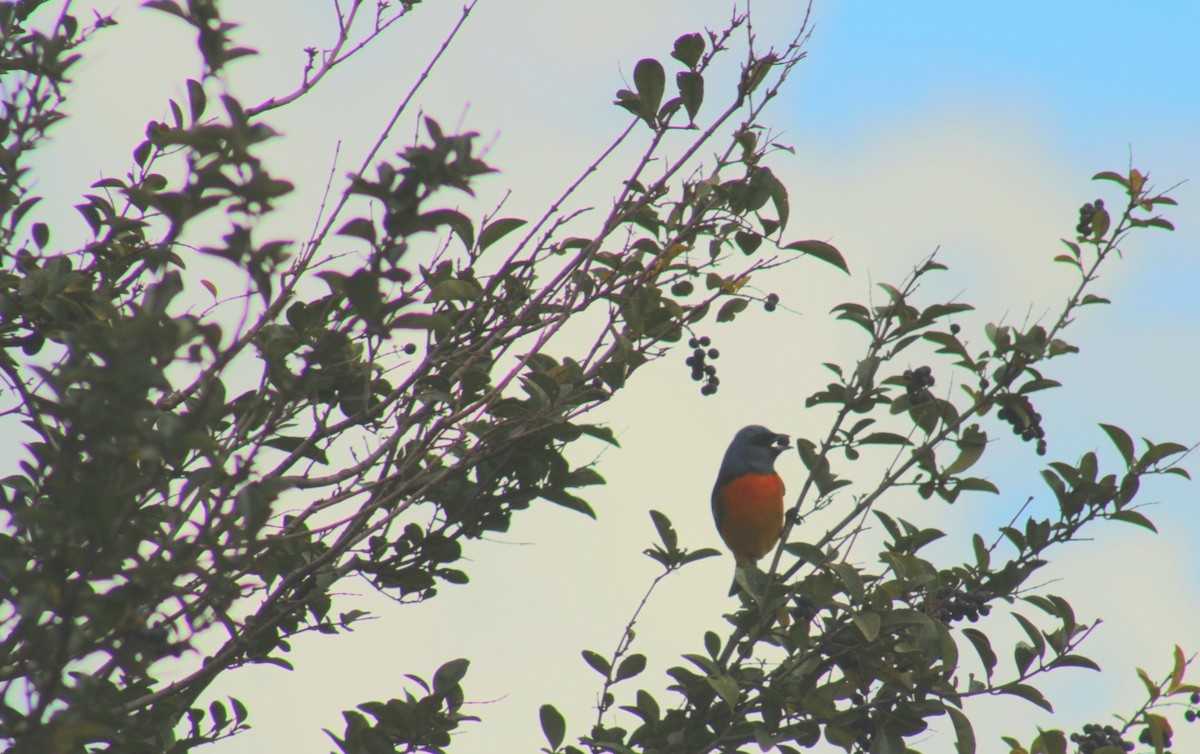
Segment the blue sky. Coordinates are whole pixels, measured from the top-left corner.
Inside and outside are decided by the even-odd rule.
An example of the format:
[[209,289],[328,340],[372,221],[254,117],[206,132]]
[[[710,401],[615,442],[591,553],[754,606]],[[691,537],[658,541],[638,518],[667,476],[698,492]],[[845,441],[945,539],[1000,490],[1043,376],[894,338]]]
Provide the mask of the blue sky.
[[808,82],[810,96],[826,106],[818,122],[836,130],[840,125],[869,123],[897,112],[910,112],[950,98],[1001,99],[1036,107],[1046,115],[1045,126],[1057,136],[1069,137],[1083,153],[1130,143],[1145,150],[1137,141],[1168,133],[1194,134],[1200,111],[1189,85],[1200,77],[1200,56],[1195,43],[1195,31],[1200,22],[1200,6],[1183,2],[1133,4],[1109,2],[991,3],[830,3],[818,3]]

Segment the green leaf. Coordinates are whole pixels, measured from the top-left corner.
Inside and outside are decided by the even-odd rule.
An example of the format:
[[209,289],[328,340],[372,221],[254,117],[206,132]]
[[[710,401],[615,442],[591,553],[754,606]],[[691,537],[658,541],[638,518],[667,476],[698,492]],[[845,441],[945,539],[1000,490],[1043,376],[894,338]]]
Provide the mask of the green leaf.
[[1121,455],[1126,464],[1127,468],[1133,468],[1135,461],[1135,449],[1133,441],[1130,437],[1122,428],[1112,425],[1101,423],[1100,426],[1108,436]]
[[672,295],[678,297],[684,297],[690,295],[694,290],[694,284],[687,280],[679,280],[672,285],[670,290]]
[[575,488],[590,486],[603,485],[607,483],[602,475],[590,467],[580,467],[572,471],[568,476],[565,486]]
[[[278,436],[262,442],[265,446],[291,453],[307,442],[307,438],[283,436]],[[301,452],[300,456],[328,465],[328,457],[321,448],[311,445]]]
[[987,636],[977,629],[968,627],[962,629],[962,633],[970,640],[980,658],[984,668],[985,675],[990,678],[997,664],[998,660],[997,656],[991,646],[990,641]]
[[987,441],[987,434],[981,430],[977,424],[972,424],[965,429],[957,443],[960,455],[943,471],[947,475],[956,475],[966,470],[975,464],[982,455],[986,447]]
[[462,213],[454,210],[442,209],[428,212],[419,216],[417,225],[419,229],[434,229],[443,225],[449,225],[451,229],[460,239],[467,250],[471,250],[475,243],[474,227],[472,221]]
[[1093,176],[1092,180],[1107,180],[1115,182],[1127,189],[1130,185],[1128,179],[1124,176],[1118,173],[1111,171],[1103,171]]
[[746,299],[740,298],[735,298],[726,302],[718,311],[717,318],[717,322],[726,322],[733,321],[737,314],[749,307]]
[[608,660],[595,651],[589,650],[583,650],[581,654],[586,663],[597,672],[606,678],[608,677],[611,671],[611,665]]
[[616,94],[616,99],[614,103],[636,116],[644,120],[653,128],[655,127],[654,114],[648,110],[636,94],[631,91],[624,89],[620,89]]
[[790,207],[788,193],[787,189],[783,182],[771,174],[771,197],[777,212],[779,218],[778,220],[780,229],[785,228],[790,216]]
[[189,103],[191,118],[193,124],[199,122],[202,117],[206,107],[207,99],[203,85],[199,82],[193,79],[188,79],[186,83],[189,99]]
[[625,658],[619,665],[615,676],[614,681],[619,681],[634,677],[644,671],[647,663],[645,655],[635,653]]
[[706,679],[709,684],[731,710],[736,708],[738,699],[740,694],[736,680],[728,675],[715,676],[711,676]]
[[679,61],[694,70],[699,63],[705,49],[705,42],[703,36],[697,32],[678,37],[675,41],[672,57]]
[[559,488],[547,488],[540,491],[540,496],[548,501],[583,514],[595,520],[596,514],[588,503],[579,497]]
[[[1068,750],[1066,733],[1058,729],[1044,730],[1039,729],[1039,734],[1030,746],[1030,754],[1067,754]],[[1091,754],[1125,754],[1123,749],[1119,747],[1100,747]],[[1105,748],[1112,748],[1113,752],[1106,752]]]
[[457,279],[449,279],[441,281],[434,285],[431,291],[425,300],[428,303],[451,300],[466,301],[474,301],[481,295],[482,291],[478,284],[474,281]]
[[663,66],[656,59],[646,58],[641,60],[636,64],[634,72],[634,81],[638,96],[642,103],[652,112],[657,112],[660,105],[665,88],[665,72]]
[[588,424],[575,425],[582,433],[592,437],[598,439],[615,447],[619,447],[619,444],[612,429],[608,426]]
[[1097,671],[1101,671],[1101,667],[1094,661],[1081,655],[1069,654],[1065,654],[1054,658],[1051,664],[1056,667],[1060,666],[1067,667],[1077,667],[1089,669]]
[[228,713],[223,703],[219,701],[214,701],[210,704],[209,711],[210,717],[213,722],[213,727],[217,730],[224,728],[228,722]]
[[863,582],[860,573],[852,565],[845,563],[831,562],[826,565],[838,578],[846,588],[847,594],[856,602],[862,599],[864,592]]
[[244,722],[248,716],[248,712],[244,704],[236,698],[230,697],[228,698],[233,711],[235,723],[240,724]]
[[440,696],[444,696],[459,685],[460,681],[464,678],[469,667],[469,659],[459,658],[445,663],[435,671],[433,679],[433,691]]
[[987,492],[993,494],[999,494],[1000,490],[995,484],[985,479],[973,477],[960,478],[957,488],[960,491],[974,491]]
[[1137,511],[1129,510],[1119,510],[1111,513],[1108,517],[1113,520],[1121,521],[1140,526],[1154,532],[1158,531],[1152,522],[1145,516]]
[[174,0],[147,0],[143,3],[143,7],[155,9],[175,15],[181,18],[187,18],[184,12]]
[[501,218],[486,225],[480,232],[478,242],[480,251],[484,251],[494,243],[506,235],[527,223],[525,219],[515,218]]
[[1156,444],[1146,440],[1148,448],[1138,461],[1138,465],[1144,468],[1153,466],[1173,455],[1185,453],[1188,449],[1187,447],[1178,443],[1168,442]]
[[848,274],[849,270],[843,257],[837,248],[825,242],[813,240],[791,242],[782,248],[793,250],[810,255],[835,266]]
[[441,314],[408,313],[399,315],[392,319],[390,323],[392,327],[410,329],[418,329],[431,330],[439,333],[446,332],[451,326],[451,321]]
[[1013,617],[1020,625],[1030,639],[1037,657],[1043,656],[1046,649],[1045,639],[1039,629],[1028,619],[1018,613],[1012,613]]
[[871,611],[865,611],[854,614],[852,619],[865,639],[869,642],[873,641],[878,637],[879,633],[881,619],[878,613]]
[[1153,217],[1139,222],[1149,227],[1155,227],[1165,229],[1171,231],[1175,230],[1174,224],[1162,217]]
[[44,250],[49,241],[50,233],[47,223],[39,222],[32,225],[31,234],[35,243],[40,250]]
[[701,74],[691,71],[677,72],[676,83],[685,109],[688,114],[690,121],[694,122],[704,98],[704,80]]
[[857,440],[858,444],[904,445],[911,445],[912,443],[908,438],[898,434],[889,432],[874,432]]
[[650,515],[661,540],[669,551],[677,551],[678,538],[672,524],[667,516],[659,511],[655,510],[651,510]]
[[551,704],[545,704],[540,707],[539,714],[542,730],[552,750],[557,750],[561,745],[565,737],[566,727],[565,719],[559,711]]
[[735,241],[744,254],[751,255],[761,246],[763,238],[760,234],[749,232],[739,231],[735,233]]
[[980,570],[986,572],[990,565],[990,552],[986,546],[981,534],[975,533],[972,537],[972,543],[977,565]]
[[955,747],[958,754],[974,754],[976,747],[976,742],[972,726],[968,717],[960,710],[951,706],[947,706],[946,711],[951,719],[956,735]]
[[373,245],[376,243],[376,230],[374,225],[368,218],[356,218],[349,221],[338,231],[338,235],[342,235],[359,238],[365,240]]
[[1052,713],[1054,711],[1052,706],[1038,689],[1028,685],[1019,683],[1002,686],[997,690],[1001,693],[1016,696],[1026,700]]

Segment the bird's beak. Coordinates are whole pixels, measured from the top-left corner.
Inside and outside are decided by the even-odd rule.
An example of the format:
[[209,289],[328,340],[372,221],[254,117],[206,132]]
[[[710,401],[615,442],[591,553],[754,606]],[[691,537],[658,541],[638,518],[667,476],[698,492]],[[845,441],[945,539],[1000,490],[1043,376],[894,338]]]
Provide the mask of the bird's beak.
[[791,447],[789,436],[782,434],[777,434],[771,444],[776,448],[777,451],[781,452]]

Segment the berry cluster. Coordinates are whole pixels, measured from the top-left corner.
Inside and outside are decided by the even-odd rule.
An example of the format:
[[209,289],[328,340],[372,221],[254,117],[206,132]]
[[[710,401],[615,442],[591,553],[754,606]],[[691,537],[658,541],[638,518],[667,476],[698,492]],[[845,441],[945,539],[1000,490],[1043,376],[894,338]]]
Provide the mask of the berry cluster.
[[689,340],[688,346],[693,349],[692,355],[684,362],[691,368],[691,377],[693,381],[704,381],[700,393],[706,396],[715,394],[719,385],[719,379],[716,375],[716,367],[705,360],[716,360],[720,354],[717,349],[711,347],[711,339],[706,336],[698,338],[694,337]]
[[1200,719],[1200,715],[1194,707],[1200,706],[1200,692],[1193,692],[1189,699],[1191,707],[1185,711],[1184,716],[1185,722],[1192,723],[1199,719]]
[[928,389],[935,384],[935,380],[931,373],[931,368],[927,366],[921,366],[913,370],[906,370],[903,374],[907,395],[912,405],[919,405],[931,399]]
[[927,614],[947,624],[964,619],[973,623],[990,613],[991,607],[987,604],[994,596],[984,588],[968,591],[962,588],[942,587],[927,595],[924,609]]
[[1045,431],[1041,425],[1042,415],[1033,408],[1032,404],[1026,396],[1013,395],[1008,397],[1008,401],[997,413],[998,418],[1009,423],[1012,427],[1013,433],[1020,436],[1026,442],[1037,440],[1037,455],[1045,455],[1046,451]]
[[794,600],[795,606],[792,611],[792,617],[798,623],[808,623],[815,619],[819,612],[819,609],[814,601],[809,595],[803,594],[798,594]]
[[1104,200],[1097,198],[1094,203],[1086,203],[1080,208],[1079,212],[1080,220],[1076,228],[1076,230],[1081,237],[1086,237],[1092,235],[1092,220],[1096,213],[1104,208]]
[[[1143,744],[1154,747],[1153,735],[1148,724],[1142,731],[1139,737],[1138,741]],[[1171,743],[1171,733],[1167,731],[1162,731],[1163,749],[1167,750]],[[1169,751],[1164,751],[1164,754],[1170,754]]]
[[1110,725],[1102,726],[1098,724],[1087,724],[1083,726],[1082,733],[1074,733],[1070,736],[1070,740],[1077,745],[1077,751],[1081,754],[1090,754],[1103,747],[1115,747],[1127,752],[1135,748],[1133,743],[1125,741],[1118,730]]
[[769,313],[775,311],[779,303],[780,297],[775,293],[769,293],[765,299],[764,304],[764,310]]

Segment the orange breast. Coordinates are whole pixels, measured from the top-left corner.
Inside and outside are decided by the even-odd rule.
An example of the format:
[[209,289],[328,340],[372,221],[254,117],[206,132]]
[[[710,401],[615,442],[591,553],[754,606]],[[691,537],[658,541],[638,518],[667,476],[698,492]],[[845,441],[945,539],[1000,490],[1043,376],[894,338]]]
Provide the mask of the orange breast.
[[767,554],[776,545],[784,523],[783,482],[777,474],[747,474],[722,487],[718,494],[722,503],[723,511],[721,518],[720,534],[740,565],[745,566]]

